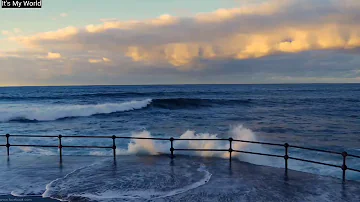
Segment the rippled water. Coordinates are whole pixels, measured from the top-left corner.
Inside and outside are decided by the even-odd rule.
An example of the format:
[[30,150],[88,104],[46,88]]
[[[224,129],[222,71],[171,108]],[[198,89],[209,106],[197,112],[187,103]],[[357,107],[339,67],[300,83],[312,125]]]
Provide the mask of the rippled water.
[[[302,145],[323,149],[339,151],[345,150],[354,154],[360,155],[360,84],[300,84],[298,85],[184,85],[162,86],[80,86],[58,87],[18,87],[0,88],[0,133],[28,135],[85,135],[96,136],[100,135],[170,137],[202,138],[207,137],[230,137],[243,139]],[[117,140],[118,154],[144,151],[152,154],[169,151],[169,143],[153,142],[133,142],[129,144],[129,140]],[[341,173],[340,169],[293,162],[289,165],[294,169],[339,177]],[[341,157],[290,149],[291,155],[320,160],[341,165]],[[11,148],[12,154],[29,155],[27,154],[57,155],[57,149]],[[98,140],[65,139],[63,144],[74,145],[111,145],[111,140]],[[254,163],[282,167],[284,161],[279,158],[279,162],[258,157],[249,157],[244,155],[241,159]],[[11,138],[12,142],[27,144],[57,144],[57,139],[41,139]],[[65,154],[72,154],[112,155],[111,150],[95,150],[64,149]],[[269,152],[283,155],[284,148],[262,147],[250,145],[238,145],[243,149]],[[228,148],[227,144],[199,142],[194,145],[187,141],[187,145],[180,143],[174,146],[196,148],[203,147]],[[355,168],[360,168],[359,160],[349,159],[348,164]],[[214,155],[226,157],[222,152],[217,154],[202,152],[194,155]],[[354,172],[349,174],[355,179],[360,179]],[[0,144],[5,144],[5,138],[1,138]],[[5,156],[5,150],[1,147],[0,152]]]

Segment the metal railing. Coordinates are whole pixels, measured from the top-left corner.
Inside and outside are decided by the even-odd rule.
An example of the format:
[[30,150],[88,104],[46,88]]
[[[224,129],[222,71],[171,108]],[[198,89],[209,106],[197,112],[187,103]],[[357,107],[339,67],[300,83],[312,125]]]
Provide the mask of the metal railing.
[[[10,154],[10,147],[35,147],[54,148],[58,148],[59,152],[60,162],[62,162],[62,152],[63,148],[90,148],[113,149],[113,157],[116,158],[116,139],[128,139],[147,140],[170,141],[170,157],[174,159],[174,151],[206,151],[225,152],[229,152],[229,160],[232,161],[232,152],[265,156],[281,158],[284,158],[285,162],[285,171],[287,174],[288,168],[288,159],[310,163],[334,167],[342,169],[342,178],[344,182],[346,179],[346,171],[348,170],[358,172],[360,172],[360,169],[351,168],[347,166],[346,161],[347,157],[351,157],[360,159],[360,156],[346,153],[346,151],[342,152],[331,151],[319,149],[305,147],[293,145],[289,145],[288,143],[282,144],[255,141],[239,140],[231,138],[205,139],[198,139],[168,138],[160,138],[152,137],[154,138],[141,137],[111,136],[76,136],[62,135],[54,136],[46,135],[48,136],[36,135],[13,135],[7,134],[5,135],[0,135],[0,137],[6,137],[6,145],[0,145],[0,147],[6,147],[7,151],[7,156],[11,155]],[[343,161],[341,166],[312,160],[305,159],[294,157],[289,156],[289,148],[293,148],[312,151],[320,152],[337,155],[341,155]],[[196,149],[174,148],[174,141],[229,141],[229,149],[201,149],[203,148]],[[284,147],[284,155],[280,155],[265,153],[237,150],[233,150],[233,142],[238,142],[254,144],[266,145],[273,146]],[[94,146],[72,145],[63,145],[61,141],[65,138],[89,138],[112,139],[112,146]],[[58,138],[58,145],[32,145],[14,144],[10,144],[10,137],[35,138]]]

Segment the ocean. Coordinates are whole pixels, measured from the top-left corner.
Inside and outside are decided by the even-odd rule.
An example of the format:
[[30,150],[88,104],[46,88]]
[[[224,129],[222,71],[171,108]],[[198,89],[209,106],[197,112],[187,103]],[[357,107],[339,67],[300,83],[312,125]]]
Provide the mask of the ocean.
[[[341,152],[345,151],[355,155],[360,155],[360,84],[281,84],[277,85],[164,85],[142,86],[76,86],[42,87],[0,87],[0,133],[15,135],[54,135],[121,136],[196,138],[229,138],[296,145]],[[169,153],[169,142],[142,140],[133,141],[122,139],[117,139],[117,155],[125,155]],[[322,175],[341,178],[341,169],[325,166],[289,160],[289,169]],[[289,152],[292,156],[342,165],[341,156],[290,148]],[[19,156],[58,156],[58,148],[45,148],[11,147],[10,155]],[[254,164],[283,168],[285,160],[253,155],[240,154],[234,158]],[[86,149],[64,148],[62,154],[69,156],[112,156],[112,149]],[[227,142],[207,142],[203,141],[193,142],[174,143],[174,148],[228,148]],[[57,145],[58,138],[30,138],[10,137],[11,144],[40,144]],[[63,139],[63,145],[86,145],[111,146],[111,139]],[[246,144],[235,146],[243,150],[284,155],[284,148]],[[180,152],[187,155],[226,158],[227,152]],[[348,158],[347,166],[360,170],[360,160]],[[347,179],[360,180],[360,173],[348,172]],[[26,193],[41,194],[41,191],[25,190],[19,192]],[[6,147],[0,147],[0,155],[6,156]],[[0,138],[0,145],[6,144],[6,138]]]

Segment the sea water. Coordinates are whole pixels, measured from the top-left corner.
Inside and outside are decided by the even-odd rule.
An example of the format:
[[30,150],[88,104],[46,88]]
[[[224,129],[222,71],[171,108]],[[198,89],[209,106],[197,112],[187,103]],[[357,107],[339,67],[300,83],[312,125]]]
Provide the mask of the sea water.
[[[179,85],[157,86],[77,86],[55,87],[0,87],[0,133],[16,135],[56,135],[121,136],[181,138],[185,139],[200,138],[230,138],[254,141],[260,141],[303,146],[340,152],[344,151],[356,155],[360,155],[360,84],[290,84],[286,85]],[[117,155],[156,155],[169,152],[170,141],[132,140],[116,139]],[[341,177],[341,169],[289,160],[289,168],[306,172],[337,177]],[[342,165],[342,156],[332,155],[290,148],[289,152],[291,156],[315,160],[338,165]],[[228,141],[174,141],[174,148],[182,148],[229,149]],[[256,164],[277,167],[284,167],[284,159],[243,154],[233,154],[233,158]],[[32,155],[47,156],[58,155],[58,148],[51,148],[10,147],[11,155]],[[284,155],[284,147],[263,146],[245,143],[233,143],[233,149]],[[85,145],[112,146],[112,139],[83,139],[63,138],[63,145]],[[83,155],[112,156],[112,149],[85,149],[63,148],[64,155]],[[58,145],[58,138],[22,138],[10,137],[11,144],[35,144]],[[178,154],[225,158],[229,157],[228,152],[184,152],[174,151]],[[360,160],[348,157],[347,166],[360,170]],[[348,171],[348,178],[359,180],[360,174]],[[6,155],[5,147],[0,147],[0,155]],[[7,143],[4,136],[0,141],[0,145]]]

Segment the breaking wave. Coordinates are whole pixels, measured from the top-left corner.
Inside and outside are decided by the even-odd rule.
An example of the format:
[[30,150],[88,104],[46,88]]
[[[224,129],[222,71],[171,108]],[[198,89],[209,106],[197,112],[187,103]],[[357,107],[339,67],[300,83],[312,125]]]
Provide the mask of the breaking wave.
[[[194,131],[188,130],[177,139],[187,139],[185,140],[178,140],[174,141],[174,148],[179,149],[229,149],[229,141],[209,141],[203,140],[193,141],[190,139],[219,139],[218,134],[201,133],[197,133]],[[117,149],[117,154],[124,155],[157,155],[167,153],[169,153],[169,142],[149,140],[145,139],[134,139],[129,142],[126,149]],[[242,124],[231,128],[228,135],[233,138],[236,139],[251,141],[257,141],[255,134],[251,130],[246,128]],[[197,156],[210,157],[229,158],[229,152],[225,151],[221,152],[217,151],[176,151],[177,156],[179,154]],[[268,165],[273,164],[268,158],[260,156],[255,157],[252,155],[241,153],[233,153],[232,156],[240,160],[255,164]],[[235,150],[245,150],[249,149],[254,152],[267,153],[272,153],[260,145],[251,144],[243,142],[233,142],[231,147]],[[132,134],[133,137],[145,137],[149,138],[153,137],[149,131],[143,131],[141,132]]]
[[9,121],[48,121],[66,118],[73,117],[82,117],[91,116],[97,114],[106,114],[110,113],[117,112],[129,111],[143,108],[150,104],[151,99],[147,99],[140,101],[132,101],[120,103],[110,103],[91,105],[58,105],[44,106],[20,108],[11,109],[3,110],[0,115],[0,121],[4,122]]
[[[232,126],[227,135],[221,137],[217,134],[203,133],[198,133],[192,130],[185,131],[181,136],[176,138],[181,140],[175,140],[173,147],[176,149],[222,149],[227,151],[181,151],[177,150],[173,153],[176,155],[201,156],[206,157],[225,158],[229,158],[229,141],[208,141],[204,139],[218,139],[231,137],[235,139],[251,141],[257,141],[256,135],[254,134],[252,130],[246,128],[242,125]],[[128,142],[122,142],[119,140],[116,152],[117,155],[155,155],[170,154],[170,142],[166,141],[147,139],[132,139]],[[265,157],[248,154],[232,152],[232,157],[244,161],[255,164],[264,165],[272,165],[274,162]],[[266,148],[256,144],[251,144],[244,142],[233,142],[231,147],[235,150],[242,150],[244,151],[249,150],[253,152],[266,153],[273,153]],[[17,152],[14,147],[14,152],[28,154],[57,155],[57,150],[43,149],[27,147],[20,147]],[[82,155],[105,156],[112,156],[112,150],[99,150],[84,152],[84,153],[77,150],[71,150],[66,152],[70,155]],[[145,130],[140,132],[133,132],[131,136],[133,137],[152,138],[154,137],[149,131]],[[107,145],[106,141],[97,140],[96,144]],[[71,144],[83,145],[82,141],[76,141]],[[49,140],[48,144],[50,144],[57,140]],[[193,142],[192,139],[201,139]],[[40,140],[32,140],[36,142]]]
[[173,110],[180,109],[194,109],[196,108],[228,105],[236,105],[249,104],[252,100],[234,100],[212,99],[181,98],[180,98],[170,98],[166,99],[153,99],[137,100],[119,103],[109,103],[89,105],[56,105],[34,106],[16,107],[3,110],[0,111],[0,122],[15,121],[23,122],[42,121],[50,121],[73,117],[84,117],[99,114],[108,114],[118,112],[130,111],[148,107]]

